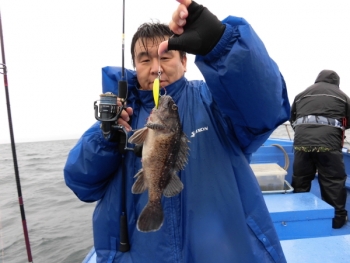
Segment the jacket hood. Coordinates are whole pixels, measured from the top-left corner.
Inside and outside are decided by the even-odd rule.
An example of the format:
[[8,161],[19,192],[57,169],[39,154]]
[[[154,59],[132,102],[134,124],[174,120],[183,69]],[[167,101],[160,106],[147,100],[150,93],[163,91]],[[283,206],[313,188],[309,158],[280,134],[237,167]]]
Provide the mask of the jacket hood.
[[326,82],[332,84],[333,84],[339,87],[340,82],[340,78],[338,74],[334,71],[330,70],[322,70],[317,77],[315,83],[322,82]]

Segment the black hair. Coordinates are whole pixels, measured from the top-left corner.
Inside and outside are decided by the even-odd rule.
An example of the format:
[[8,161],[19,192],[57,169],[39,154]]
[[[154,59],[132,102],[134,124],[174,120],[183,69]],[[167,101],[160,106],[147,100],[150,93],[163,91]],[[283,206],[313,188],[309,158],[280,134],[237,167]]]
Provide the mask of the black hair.
[[[157,22],[153,22],[151,23],[145,23],[139,26],[139,27],[134,35],[132,39],[131,46],[131,53],[133,66],[135,67],[135,45],[138,39],[140,39],[141,40],[142,44],[145,48],[147,51],[147,48],[146,41],[152,39],[154,44],[156,42],[160,39],[165,41],[166,40],[173,35],[173,33],[170,29],[168,25],[161,23]],[[186,54],[187,53],[183,51],[179,51],[181,60]]]

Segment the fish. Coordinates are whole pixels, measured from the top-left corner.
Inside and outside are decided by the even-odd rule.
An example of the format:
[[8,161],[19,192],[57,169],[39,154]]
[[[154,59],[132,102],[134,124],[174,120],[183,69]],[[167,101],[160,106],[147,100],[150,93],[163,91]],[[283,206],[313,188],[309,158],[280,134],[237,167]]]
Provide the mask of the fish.
[[181,126],[178,108],[171,96],[167,95],[160,96],[158,107],[153,108],[144,127],[135,131],[133,135],[127,141],[137,145],[143,145],[142,152],[142,168],[138,171],[134,177],[137,178],[133,185],[131,190],[133,194],[140,194],[148,190],[148,202],[141,212],[137,221],[137,229],[142,232],[153,232],[159,230],[163,224],[164,218],[163,209],[161,203],[162,196],[168,197],[172,197],[180,193],[184,187],[177,173],[184,168],[188,162],[189,152],[189,141]]

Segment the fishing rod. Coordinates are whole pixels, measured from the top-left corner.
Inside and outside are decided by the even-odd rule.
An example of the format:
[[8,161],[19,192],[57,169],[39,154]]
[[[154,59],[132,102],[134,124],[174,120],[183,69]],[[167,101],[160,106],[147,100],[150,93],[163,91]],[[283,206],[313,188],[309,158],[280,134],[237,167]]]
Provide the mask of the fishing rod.
[[[127,135],[125,132],[119,134],[119,151],[123,154],[122,161],[122,203],[122,212],[120,218],[120,238],[119,251],[126,252],[130,250],[130,247],[128,235],[128,227],[126,213],[126,191],[127,181],[125,168],[124,153],[127,146]],[[122,108],[126,107],[125,105],[128,91],[127,84],[125,77],[124,59],[125,47],[125,0],[123,0],[123,8],[122,39],[122,72],[121,79],[118,83],[118,96],[122,104]]]
[[[121,78],[118,82],[118,96],[111,92],[107,92],[100,95],[100,103],[94,102],[95,115],[95,119],[100,121],[100,127],[104,137],[107,140],[118,142],[118,150],[121,155],[122,176],[121,203],[122,202],[120,220],[120,238],[119,251],[126,252],[130,250],[130,247],[128,235],[128,227],[126,214],[126,191],[127,181],[125,167],[125,155],[126,151],[133,151],[136,156],[140,157],[142,153],[142,146],[136,146],[133,148],[128,148],[128,133],[123,125],[116,124],[121,115],[122,111],[126,109],[126,104],[128,93],[128,84],[126,80],[124,63],[125,43],[125,0],[123,0],[122,46],[122,59]],[[117,105],[120,101],[121,106]],[[131,123],[131,119],[130,117],[129,123]]]
[[12,122],[9,93],[8,88],[7,69],[5,57],[5,53],[3,37],[3,33],[1,15],[0,11],[0,27],[1,49],[2,60],[1,69],[4,71],[0,73],[3,74],[4,82],[6,97],[8,117],[10,134],[12,151],[14,166],[16,182],[20,209],[23,229],[26,247],[27,252],[28,262],[33,263],[30,245],[28,231],[27,227],[23,200],[21,187],[18,167],[16,151],[12,123]]

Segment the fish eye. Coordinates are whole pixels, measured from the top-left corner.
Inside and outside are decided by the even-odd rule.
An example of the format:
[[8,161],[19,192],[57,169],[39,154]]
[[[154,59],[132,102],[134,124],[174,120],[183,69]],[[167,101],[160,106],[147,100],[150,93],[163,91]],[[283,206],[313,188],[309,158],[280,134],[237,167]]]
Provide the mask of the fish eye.
[[172,110],[177,110],[178,108],[176,104],[173,104],[172,106]]

